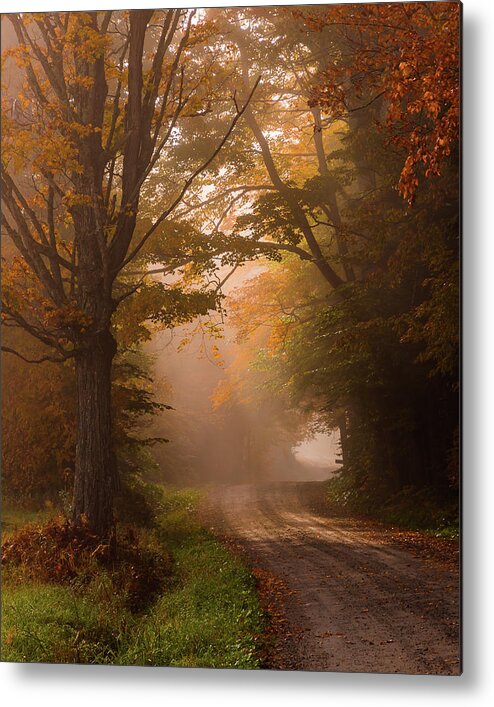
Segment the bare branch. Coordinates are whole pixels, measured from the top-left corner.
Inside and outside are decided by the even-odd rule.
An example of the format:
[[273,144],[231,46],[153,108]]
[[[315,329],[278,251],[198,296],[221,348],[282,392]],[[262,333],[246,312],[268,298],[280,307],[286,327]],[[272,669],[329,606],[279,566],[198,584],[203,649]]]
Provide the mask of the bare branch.
[[44,362],[62,363],[71,358],[75,356],[75,352],[66,353],[68,354],[63,357],[57,357],[49,355],[42,356],[38,358],[29,358],[25,356],[19,352],[9,347],[5,346],[1,346],[1,351],[12,354],[16,356],[24,361],[28,363],[32,363],[36,364]]
[[170,206],[161,215],[141,239],[139,243],[124,260],[117,270],[117,272],[134,258],[148,239],[156,229],[169,215],[183,199],[183,197],[193,182],[214,160],[228,140],[241,116],[242,116],[247,108],[252,97],[259,84],[261,76],[258,78],[254,85],[241,110],[237,112],[224,136],[216,148],[207,160],[200,165],[186,181],[181,190]]
[[266,241],[252,241],[253,246],[260,247],[263,252],[267,252],[276,250],[290,252],[296,254],[303,260],[315,262],[315,258],[312,254],[297,246],[288,244]]
[[4,312],[19,326],[28,332],[32,336],[48,346],[54,348],[59,352],[61,356],[65,356],[67,353],[58,340],[50,335],[46,330],[41,331],[35,326],[27,321],[20,313],[13,310],[4,302],[2,302],[2,312]]
[[[223,198],[227,195],[238,191],[246,193],[254,191],[269,190],[277,191],[277,188],[271,184],[266,184],[264,185],[243,185],[236,187],[227,188],[218,194],[197,204],[187,205],[189,207],[184,211],[180,211],[178,217],[180,218],[188,214],[197,209],[199,209],[209,205]],[[186,205],[186,201],[182,202]]]

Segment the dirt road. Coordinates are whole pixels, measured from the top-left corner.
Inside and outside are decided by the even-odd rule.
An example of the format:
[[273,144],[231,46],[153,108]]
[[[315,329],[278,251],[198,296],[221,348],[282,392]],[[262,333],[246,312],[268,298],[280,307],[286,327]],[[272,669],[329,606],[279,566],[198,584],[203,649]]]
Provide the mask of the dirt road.
[[210,495],[218,529],[238,542],[244,549],[250,564],[283,582],[284,589],[271,598],[284,616],[283,630],[278,631],[272,666],[286,669],[456,675],[460,673],[459,652],[459,609],[458,572],[437,560],[421,557],[408,548],[399,546],[384,528],[361,521],[332,515],[316,505],[322,493],[318,483],[278,483],[260,486],[246,485],[220,488]]

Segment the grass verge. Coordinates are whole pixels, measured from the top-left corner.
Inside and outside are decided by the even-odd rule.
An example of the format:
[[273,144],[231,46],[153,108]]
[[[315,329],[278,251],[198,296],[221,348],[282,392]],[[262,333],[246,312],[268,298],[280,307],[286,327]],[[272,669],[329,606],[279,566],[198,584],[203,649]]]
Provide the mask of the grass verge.
[[260,651],[263,617],[256,592],[255,581],[239,558],[235,557],[200,525],[195,511],[201,494],[193,490],[165,490],[155,507],[155,519],[151,528],[132,528],[139,536],[139,546],[173,557],[174,574],[169,584],[156,600],[141,611],[131,608],[124,590],[118,592],[109,570],[101,567],[82,582],[76,578],[69,584],[36,581],[15,567],[5,567],[3,574],[2,601],[2,660],[18,662],[94,663],[125,665],[186,666],[228,668],[260,668]]
[[378,520],[388,525],[394,525],[404,529],[421,531],[441,538],[454,539],[459,538],[459,511],[457,498],[441,499],[432,488],[419,489],[408,487],[393,495],[374,489],[364,488],[356,482],[351,474],[342,473],[326,482],[327,496],[329,503],[361,515]]

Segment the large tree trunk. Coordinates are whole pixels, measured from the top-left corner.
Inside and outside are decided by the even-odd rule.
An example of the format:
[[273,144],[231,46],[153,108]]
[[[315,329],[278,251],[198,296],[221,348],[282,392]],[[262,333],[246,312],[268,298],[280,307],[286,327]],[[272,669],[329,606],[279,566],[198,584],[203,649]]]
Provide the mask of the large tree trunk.
[[116,343],[109,330],[97,334],[76,359],[76,375],[78,402],[78,426],[73,505],[73,519],[77,524],[83,518],[87,521],[89,528],[100,537],[109,537],[113,524],[113,499],[116,483],[116,465],[112,442],[111,398],[111,377],[112,363],[116,350]]

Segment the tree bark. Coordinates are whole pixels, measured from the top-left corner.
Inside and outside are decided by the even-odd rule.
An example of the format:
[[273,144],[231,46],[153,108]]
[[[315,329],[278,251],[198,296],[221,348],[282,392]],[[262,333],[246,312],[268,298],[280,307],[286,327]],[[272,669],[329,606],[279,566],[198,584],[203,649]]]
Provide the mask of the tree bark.
[[113,525],[113,498],[116,485],[117,470],[112,442],[111,387],[112,362],[116,351],[116,343],[110,331],[106,330],[95,335],[76,359],[76,378],[78,402],[78,425],[73,504],[73,521],[78,524],[84,519],[88,524],[89,529],[102,538],[110,536]]
[[341,456],[344,465],[348,463],[347,434],[347,414],[344,410],[338,418],[338,425],[340,434],[340,438]]

